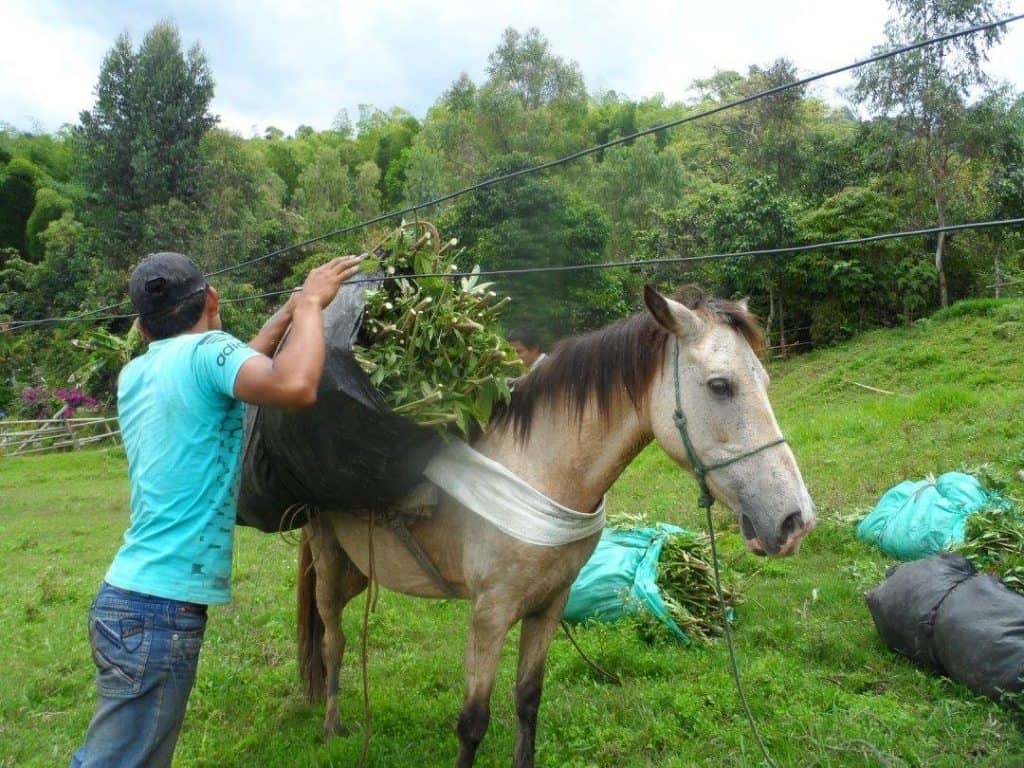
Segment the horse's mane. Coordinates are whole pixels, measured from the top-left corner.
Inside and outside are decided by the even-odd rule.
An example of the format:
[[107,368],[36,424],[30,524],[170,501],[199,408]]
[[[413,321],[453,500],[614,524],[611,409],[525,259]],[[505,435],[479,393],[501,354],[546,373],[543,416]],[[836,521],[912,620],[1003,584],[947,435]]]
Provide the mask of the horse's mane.
[[[624,391],[635,408],[641,408],[654,378],[660,371],[669,334],[648,312],[644,311],[596,331],[562,340],[536,369],[515,383],[510,403],[496,412],[492,419],[492,427],[512,426],[517,440],[525,441],[530,434],[536,410],[542,402],[561,401],[577,422],[581,421],[588,402],[593,398],[602,419],[609,419],[613,406]],[[762,355],[766,348],[758,318],[741,303],[709,296],[687,285],[674,298],[709,321],[727,324],[744,337],[756,354]]]

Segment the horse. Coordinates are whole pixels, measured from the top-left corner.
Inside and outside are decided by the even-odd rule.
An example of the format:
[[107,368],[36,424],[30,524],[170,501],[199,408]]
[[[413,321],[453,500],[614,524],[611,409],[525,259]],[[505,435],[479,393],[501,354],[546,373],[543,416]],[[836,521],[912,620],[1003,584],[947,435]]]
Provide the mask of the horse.
[[[653,440],[682,468],[701,474],[714,497],[736,513],[747,548],[757,555],[786,556],[797,552],[801,539],[816,523],[815,509],[791,449],[784,440],[767,396],[768,376],[760,360],[765,347],[759,323],[745,303],[697,295],[673,300],[647,285],[644,292],[646,310],[595,332],[562,341],[542,363],[514,385],[510,402],[475,441],[472,448],[505,467],[541,493],[572,510],[593,511],[630,461]],[[318,514],[304,527],[300,541],[298,603],[300,669],[311,701],[326,698],[324,737],[342,733],[337,703],[340,665],[346,642],[339,621],[345,604],[368,587],[368,575],[389,590],[425,598],[459,597],[472,602],[465,656],[465,692],[456,728],[458,741],[457,768],[470,767],[489,724],[492,687],[506,633],[518,622],[522,622],[514,697],[518,723],[513,762],[517,768],[532,768],[546,657],[572,584],[599,539],[600,531],[570,544],[544,546],[517,540],[442,493],[437,508],[408,527],[435,572],[433,576],[390,526],[350,514]]]

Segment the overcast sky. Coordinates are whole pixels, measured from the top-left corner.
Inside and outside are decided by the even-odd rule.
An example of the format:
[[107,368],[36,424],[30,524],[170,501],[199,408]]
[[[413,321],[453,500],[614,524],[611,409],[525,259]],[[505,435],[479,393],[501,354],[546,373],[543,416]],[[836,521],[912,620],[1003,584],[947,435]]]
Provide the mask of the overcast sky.
[[[291,134],[300,123],[326,129],[343,107],[355,120],[360,103],[387,109],[398,105],[420,117],[462,71],[478,82],[483,79],[488,54],[495,48],[505,27],[539,27],[556,54],[579,63],[590,92],[612,89],[636,99],[661,93],[671,100],[685,99],[690,82],[720,69],[745,70],[786,56],[807,76],[869,56],[873,46],[881,43],[888,10],[885,0],[781,0],[584,2],[580,0],[442,0],[397,2],[390,0],[301,0],[295,3],[265,0],[156,0],[141,3],[110,0],[0,0],[0,120],[23,129],[57,130],[62,124],[77,122],[79,111],[90,108],[101,61],[119,33],[127,32],[137,46],[153,23],[169,17],[178,24],[186,48],[198,42],[207,53],[217,84],[212,110],[221,117],[221,125],[248,136],[272,124]],[[989,73],[1024,90],[1024,20],[1012,26],[991,56]],[[838,88],[851,82],[841,76],[818,85],[814,92],[838,104]],[[1020,2],[1004,6],[1018,13]]]

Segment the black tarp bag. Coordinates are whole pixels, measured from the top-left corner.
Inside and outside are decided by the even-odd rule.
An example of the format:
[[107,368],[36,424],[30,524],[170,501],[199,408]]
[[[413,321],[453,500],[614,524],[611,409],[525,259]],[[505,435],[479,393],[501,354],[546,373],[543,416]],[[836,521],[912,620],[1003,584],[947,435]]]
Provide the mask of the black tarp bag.
[[975,692],[997,700],[1005,693],[1024,691],[1024,597],[1008,588],[996,577],[980,573],[960,554],[943,553],[932,557],[894,566],[883,583],[865,596],[878,633],[888,646],[918,663],[964,684]]
[[967,685],[971,690],[993,699],[999,699],[1003,693],[1024,691],[1024,683],[1021,679],[1024,674],[1024,596],[1008,588],[996,577],[986,574],[979,574],[955,588],[943,602],[936,616],[933,634],[934,652],[948,676]]
[[950,553],[942,553],[932,557],[893,566],[887,571],[887,577],[883,583],[866,594],[866,599],[878,633],[889,647],[917,663],[940,672],[942,668],[934,653],[932,638],[935,611],[952,589],[977,572],[972,564],[961,556]]
[[347,283],[324,312],[327,357],[315,405],[299,411],[255,406],[248,407],[237,516],[238,523],[271,532],[294,529],[306,523],[309,506],[333,510],[381,508],[397,501],[419,481],[425,466],[442,441],[434,431],[412,423],[393,413],[353,356],[352,346],[361,324],[367,288],[379,286],[379,282]]

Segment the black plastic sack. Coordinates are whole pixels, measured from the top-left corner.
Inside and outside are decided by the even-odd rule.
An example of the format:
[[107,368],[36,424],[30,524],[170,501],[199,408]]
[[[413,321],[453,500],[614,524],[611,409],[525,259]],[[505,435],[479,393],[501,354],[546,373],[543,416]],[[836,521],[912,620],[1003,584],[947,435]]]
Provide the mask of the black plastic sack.
[[935,556],[891,567],[884,582],[865,596],[878,633],[888,646],[917,663],[940,672],[942,668],[934,653],[932,634],[936,609],[951,590],[976,573],[974,566],[962,556],[949,553],[943,553]]
[[372,283],[347,284],[324,313],[327,358],[315,406],[299,411],[252,406],[248,409],[237,518],[239,523],[268,532],[298,528],[308,520],[304,505],[333,510],[380,508],[397,501],[419,481],[423,469],[441,442],[437,434],[393,414],[351,353],[361,323],[365,291]]
[[975,692],[997,700],[1003,693],[1024,691],[1024,597],[1009,589],[996,577],[977,573],[972,564],[960,554],[944,553],[932,557],[895,566],[882,584],[865,596],[877,630],[887,645],[914,661],[964,684]]
[[936,617],[933,640],[935,652],[948,676],[967,685],[971,690],[997,700],[1004,693],[1024,690],[1021,678],[1024,673],[1024,597],[1005,586],[998,578],[985,574],[979,574],[955,588],[941,605]]

